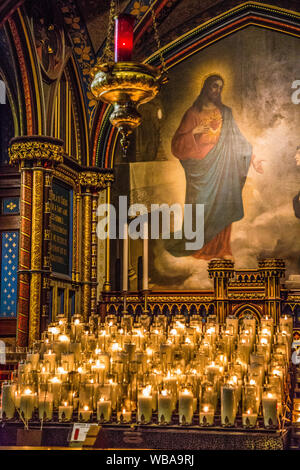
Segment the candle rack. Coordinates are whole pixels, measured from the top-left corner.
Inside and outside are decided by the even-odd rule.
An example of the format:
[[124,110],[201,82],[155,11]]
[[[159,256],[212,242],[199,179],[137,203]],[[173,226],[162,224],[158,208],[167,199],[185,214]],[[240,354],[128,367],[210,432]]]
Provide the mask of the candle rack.
[[[165,431],[178,433],[193,430],[201,441],[206,432],[221,434],[238,433],[245,435],[282,435],[289,426],[291,416],[289,400],[290,384],[295,382],[290,364],[289,335],[282,335],[282,325],[257,325],[247,318],[235,330],[236,320],[230,317],[220,325],[212,315],[204,326],[200,317],[177,315],[167,321],[165,317],[158,316],[142,322],[128,314],[126,307],[126,292],[124,292],[125,314],[119,319],[113,315],[108,315],[104,321],[83,323],[81,317],[75,316],[70,325],[61,319],[50,324],[41,341],[28,351],[25,362],[21,362],[12,381],[3,385],[2,404],[2,420],[4,425],[20,425],[23,419],[26,427],[71,426],[75,422],[97,423],[110,432],[119,432],[122,427],[141,429],[147,434],[147,429],[160,433]],[[230,393],[223,396],[222,390],[226,386]],[[69,415],[69,420],[63,418],[64,408]],[[129,423],[121,422],[122,412]],[[254,393],[254,402],[250,400],[249,392]],[[266,383],[268,387],[262,392],[262,386]],[[243,416],[249,410],[249,418]],[[13,412],[16,407],[18,415]],[[207,393],[211,388],[212,394]]]

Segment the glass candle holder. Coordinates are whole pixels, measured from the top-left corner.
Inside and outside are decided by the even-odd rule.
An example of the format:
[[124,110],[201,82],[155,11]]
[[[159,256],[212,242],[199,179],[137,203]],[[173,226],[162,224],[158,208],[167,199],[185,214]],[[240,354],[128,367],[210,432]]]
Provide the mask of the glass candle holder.
[[264,422],[264,426],[267,428],[276,428],[278,425],[277,401],[277,399],[276,395],[272,392],[272,391],[271,387],[267,386],[264,390],[262,397],[262,402]]
[[158,420],[160,424],[167,424],[171,423],[172,418],[173,406],[173,402],[172,397],[168,390],[162,390],[158,395]]
[[2,418],[8,419],[12,419],[14,416],[16,408],[14,398],[17,387],[17,385],[8,382],[4,382],[2,386]]
[[53,398],[53,394],[48,392],[49,393],[45,392],[46,393],[40,393],[38,399],[38,403],[39,419],[44,421],[47,420],[51,420],[53,417],[53,405],[54,403]]
[[58,409],[58,415],[59,421],[70,421],[72,420],[73,412],[73,405],[68,402],[69,401],[65,401],[63,402],[62,402]]
[[194,410],[194,396],[191,390],[184,388],[179,392],[178,403],[179,420],[180,424],[182,424],[187,425],[192,423],[193,416]]
[[243,387],[242,404],[242,421],[243,427],[255,427],[257,422],[258,410],[258,390],[256,385],[247,384]]
[[201,384],[201,392],[199,397],[200,407],[201,409],[202,405],[209,405],[213,407],[214,411],[216,410],[218,396],[217,395],[217,391],[213,383],[209,382],[206,381]]
[[106,422],[110,421],[112,409],[111,404],[111,400],[106,398],[107,397],[101,397],[97,403],[97,420],[101,422]]
[[237,398],[236,400],[237,387],[232,384],[226,383],[221,386],[221,422],[222,426],[234,426],[236,416],[237,406]]
[[214,416],[215,410],[213,405],[209,403],[202,403],[200,406],[199,418],[199,422],[200,426],[213,426],[214,422]]
[[145,387],[138,395],[138,407],[137,420],[138,422],[146,424],[146,423],[150,423],[152,419],[152,410],[153,398],[151,394],[151,388],[149,387]]

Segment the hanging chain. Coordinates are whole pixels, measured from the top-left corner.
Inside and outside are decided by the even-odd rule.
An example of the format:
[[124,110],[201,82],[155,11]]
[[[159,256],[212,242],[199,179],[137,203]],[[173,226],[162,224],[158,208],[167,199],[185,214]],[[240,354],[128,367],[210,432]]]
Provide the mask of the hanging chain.
[[116,0],[111,0],[109,17],[108,30],[106,42],[103,54],[101,58],[101,62],[113,62],[114,60],[113,48],[114,32],[114,18],[116,14]]
[[160,38],[158,32],[157,24],[156,19],[155,12],[153,7],[155,2],[153,1],[150,6],[153,24],[154,35],[159,53],[162,69],[162,74],[166,76],[168,75],[168,73],[166,65],[161,49],[161,45]]

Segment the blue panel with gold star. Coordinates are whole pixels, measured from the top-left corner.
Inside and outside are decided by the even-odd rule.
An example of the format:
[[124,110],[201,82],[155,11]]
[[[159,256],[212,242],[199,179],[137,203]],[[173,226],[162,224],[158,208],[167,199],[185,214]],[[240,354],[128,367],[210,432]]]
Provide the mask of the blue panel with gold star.
[[18,255],[19,233],[15,231],[1,232],[1,280],[0,303],[0,318],[11,318],[16,317],[17,305],[17,281],[18,259]]
[[18,214],[20,213],[20,209],[19,198],[17,197],[11,197],[9,198],[3,198],[2,201],[2,214],[5,215],[14,214]]

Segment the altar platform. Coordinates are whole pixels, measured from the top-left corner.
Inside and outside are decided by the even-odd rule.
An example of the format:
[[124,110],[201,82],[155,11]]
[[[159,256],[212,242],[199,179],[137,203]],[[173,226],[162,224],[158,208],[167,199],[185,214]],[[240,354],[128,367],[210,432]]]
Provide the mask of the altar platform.
[[[147,449],[170,450],[289,450],[290,435],[289,428],[273,429],[264,429],[259,421],[257,428],[243,429],[238,417],[235,427],[226,428],[218,425],[219,420],[216,416],[216,426],[202,427],[195,424],[188,426],[174,424],[165,426],[156,424],[143,425],[110,423],[99,425],[99,432],[94,441],[93,448],[112,449]],[[29,425],[28,442],[32,445],[46,447],[73,447],[81,444],[70,441],[73,427],[73,423],[64,423],[54,422],[44,423],[42,430],[40,421],[32,421]],[[26,445],[24,438],[24,425],[18,421],[2,421],[0,429],[0,446],[9,446]],[[20,430],[23,435],[20,437]]]

